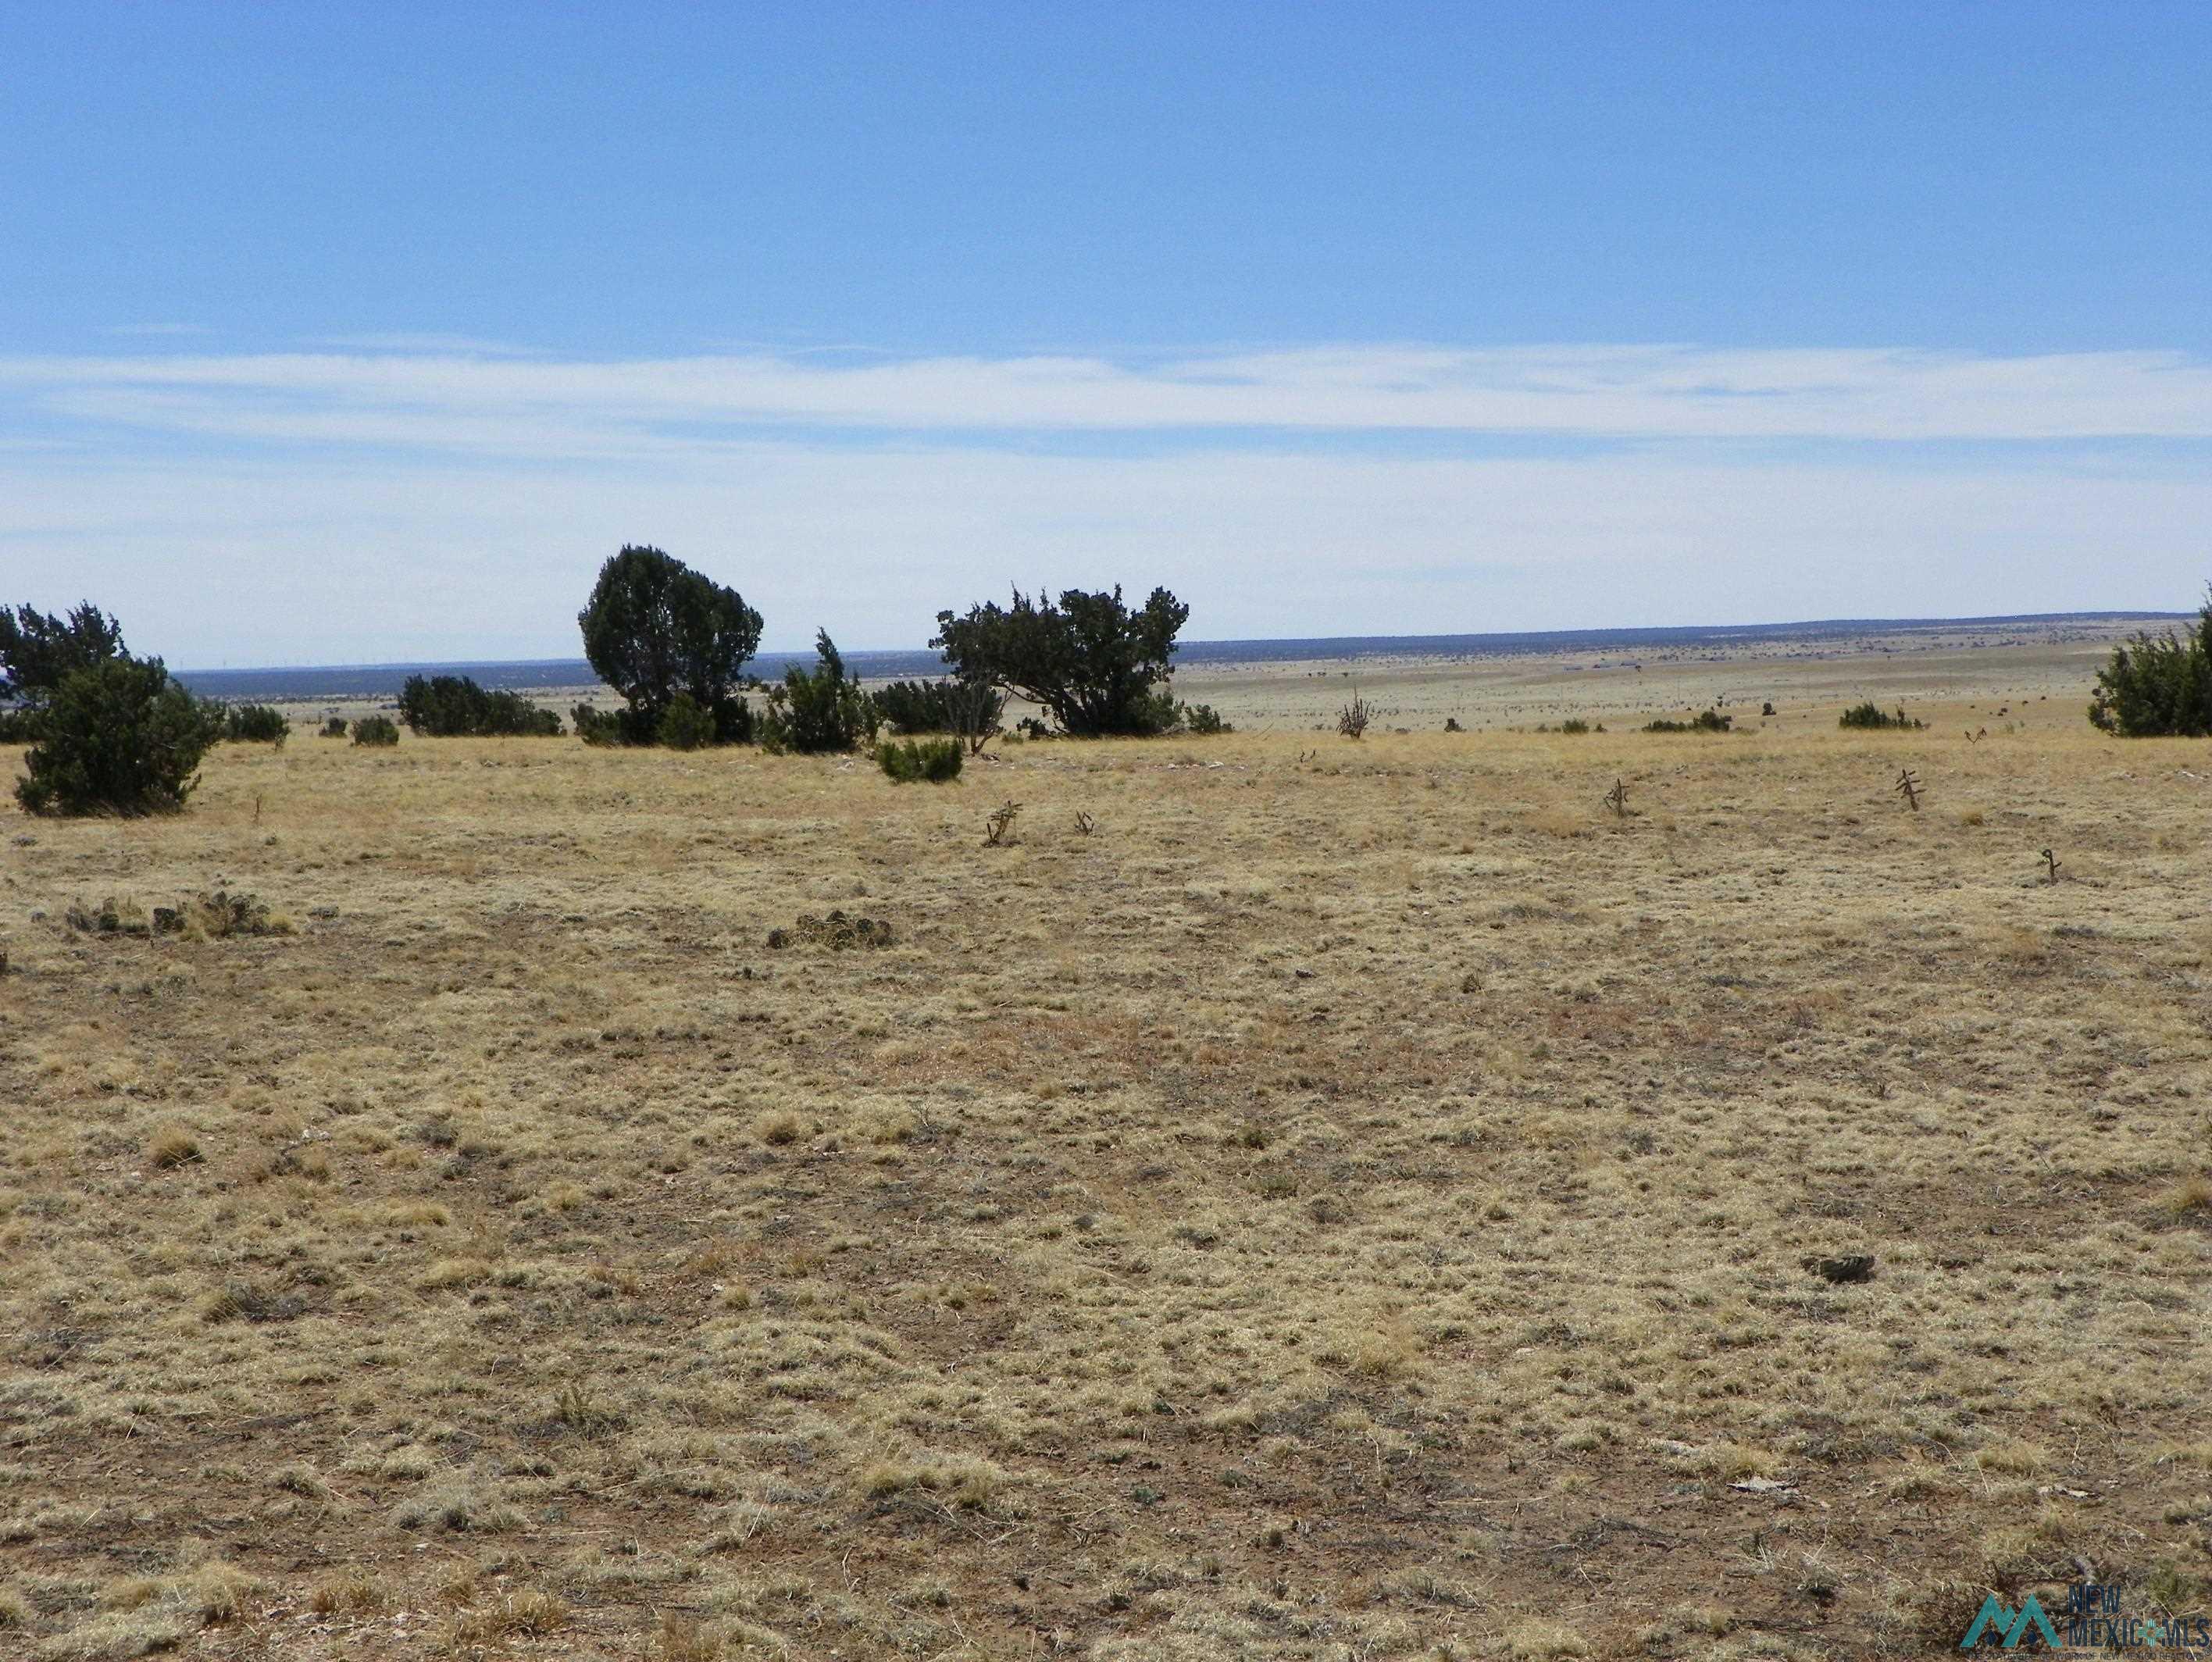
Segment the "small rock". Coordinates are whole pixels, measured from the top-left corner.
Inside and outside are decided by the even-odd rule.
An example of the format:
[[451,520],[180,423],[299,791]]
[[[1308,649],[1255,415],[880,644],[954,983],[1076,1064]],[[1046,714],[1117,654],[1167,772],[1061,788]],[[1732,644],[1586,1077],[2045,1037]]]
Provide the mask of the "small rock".
[[1755,1477],[1731,1483],[1729,1488],[1738,1491],[1756,1494],[1794,1493],[1796,1485],[1761,1477]]
[[1836,1285],[1861,1283],[1872,1280],[1878,1262],[1872,1254],[1851,1254],[1831,1258],[1814,1255],[1803,1259],[1804,1267],[1830,1283]]
[[1315,978],[1316,973],[1310,968],[1300,967],[1294,968],[1293,973],[1295,978],[1300,980],[1310,980]]

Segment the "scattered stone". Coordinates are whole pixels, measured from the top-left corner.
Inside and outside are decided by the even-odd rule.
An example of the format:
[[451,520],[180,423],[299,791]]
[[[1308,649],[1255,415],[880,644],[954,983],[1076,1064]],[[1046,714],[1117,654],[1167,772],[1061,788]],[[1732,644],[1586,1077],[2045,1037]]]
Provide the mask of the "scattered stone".
[[769,949],[781,950],[796,944],[811,944],[841,951],[854,946],[880,948],[890,945],[895,937],[888,923],[862,916],[852,916],[837,908],[824,917],[802,913],[791,929],[771,929],[765,940]]
[[1803,1260],[1804,1267],[1830,1283],[1836,1285],[1863,1283],[1874,1278],[1877,1261],[1875,1256],[1869,1254],[1851,1254],[1830,1258],[1812,1255]]
[[67,925],[82,932],[138,937],[182,934],[193,928],[211,937],[289,933],[290,924],[271,914],[268,907],[252,894],[232,894],[221,888],[206,895],[187,898],[177,907],[155,907],[149,913],[133,901],[107,897],[96,907],[73,902],[64,914]]
[[1796,1485],[1761,1477],[1753,1477],[1731,1483],[1729,1486],[1734,1490],[1754,1494],[1795,1494]]
[[111,895],[96,907],[88,907],[82,903],[72,903],[64,914],[68,926],[82,932],[143,937],[150,933],[150,925],[143,911],[132,901],[119,901]]

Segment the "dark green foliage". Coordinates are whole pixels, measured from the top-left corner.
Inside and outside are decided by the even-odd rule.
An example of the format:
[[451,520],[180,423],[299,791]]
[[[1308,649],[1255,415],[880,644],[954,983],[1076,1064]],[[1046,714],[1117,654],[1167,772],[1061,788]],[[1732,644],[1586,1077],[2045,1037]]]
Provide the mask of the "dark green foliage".
[[717,585],[656,548],[626,546],[604,566],[586,608],[578,615],[586,656],[600,677],[623,696],[629,707],[620,719],[622,737],[629,743],[657,743],[664,712],[680,692],[711,716],[717,742],[741,742],[750,736],[750,713],[741,694],[744,665],[757,648],[763,621],[734,590]]
[[400,718],[412,732],[427,737],[558,736],[562,730],[559,717],[510,690],[488,690],[467,676],[414,675],[404,682],[399,698]]
[[352,741],[356,745],[386,747],[397,745],[400,740],[398,725],[388,718],[381,715],[372,715],[356,719],[351,726]]
[[782,683],[767,689],[768,709],[762,723],[762,740],[771,750],[816,754],[851,751],[872,742],[879,722],[876,704],[847,669],[825,630],[817,631],[817,663],[811,670],[795,664],[787,668]]
[[979,604],[962,617],[949,610],[938,614],[939,634],[932,640],[960,679],[1017,692],[1048,710],[1064,732],[1079,737],[1155,735],[1173,726],[1176,707],[1164,688],[1177,635],[1189,609],[1163,587],[1155,590],[1142,610],[1127,609],[1118,586],[1110,593],[1066,590],[1055,604],[1042,594],[1034,601],[1015,590],[1010,607]]
[[896,734],[952,733],[964,738],[971,754],[978,752],[1000,731],[1007,695],[993,685],[947,677],[931,682],[897,681],[890,684],[873,695],[885,724]]
[[18,702],[35,707],[43,705],[71,672],[126,655],[118,622],[87,600],[63,617],[43,614],[23,604],[12,613],[0,607],[0,701]]
[[1885,712],[1869,700],[1848,709],[1839,717],[1839,726],[1847,729],[1916,731],[1924,728],[1925,722],[1909,717],[1901,707],[1893,713]]
[[1233,726],[1224,719],[1212,706],[1202,704],[1191,704],[1180,707],[1182,725],[1184,731],[1192,736],[1212,736],[1233,732]]
[[877,749],[877,758],[884,773],[895,782],[945,782],[958,777],[964,760],[962,742],[954,738],[939,738],[883,744]]
[[318,736],[324,738],[344,738],[348,732],[348,724],[343,717],[333,715],[327,717]]
[[2110,664],[2098,673],[2096,688],[2088,709],[2088,719],[2101,730],[2123,737],[2203,737],[2212,733],[2212,598],[2208,598],[2194,632],[2156,637],[2141,632],[2128,644],[2115,648]]
[[571,710],[571,722],[576,734],[587,744],[605,746],[626,743],[623,717],[626,713],[612,713],[602,711],[587,703],[578,703]]
[[1644,731],[1656,733],[1722,732],[1731,731],[1733,717],[1721,713],[1716,709],[1708,708],[1688,720],[1656,719],[1645,725]]
[[1591,731],[1590,724],[1584,719],[1571,719],[1561,723],[1559,731],[1563,735],[1586,735]]
[[902,736],[954,731],[950,700],[957,683],[947,678],[927,682],[903,680],[890,682],[876,694],[879,713],[890,731]]
[[0,709],[0,743],[34,743],[40,736],[44,708],[69,674],[126,654],[118,622],[87,600],[63,617],[42,613],[25,604],[11,612],[0,606],[0,706],[12,706]]
[[67,671],[45,695],[38,743],[25,756],[27,773],[15,787],[23,809],[34,814],[137,816],[176,811],[197,783],[197,765],[214,738],[207,713],[167,673],[161,662],[116,655]]
[[283,713],[272,707],[260,705],[229,706],[216,705],[207,707],[220,720],[220,737],[229,742],[267,743],[281,747],[289,737],[289,722]]
[[659,744],[677,750],[690,750],[714,744],[717,734],[713,715],[687,692],[678,692],[663,710],[654,739]]

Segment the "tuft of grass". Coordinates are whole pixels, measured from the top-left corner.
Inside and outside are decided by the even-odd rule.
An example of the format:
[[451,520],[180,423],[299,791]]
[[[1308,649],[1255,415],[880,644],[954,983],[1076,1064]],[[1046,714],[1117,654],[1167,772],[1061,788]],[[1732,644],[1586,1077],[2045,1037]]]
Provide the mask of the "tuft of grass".
[[183,1125],[170,1123],[159,1127],[149,1139],[147,1148],[147,1157],[156,1168],[172,1169],[202,1159],[201,1147],[194,1133]]
[[283,1465],[270,1473],[268,1480],[271,1487],[307,1498],[323,1500],[329,1499],[331,1492],[327,1482],[313,1465],[302,1462]]
[[1508,1654],[1520,1662],[1559,1662],[1562,1659],[1583,1658],[1591,1654],[1590,1646],[1580,1635],[1556,1622],[1538,1618],[1520,1618],[1508,1626],[1504,1636]]
[[2051,1456],[2044,1447],[2025,1441],[2014,1439],[1990,1442],[1975,1452],[1972,1460],[1978,1470],[1984,1472],[2014,1476],[2033,1476],[2049,1466]]
[[524,1519],[514,1507],[489,1499],[471,1483],[457,1482],[441,1485],[406,1499],[392,1511],[394,1526],[407,1532],[439,1531],[457,1533],[509,1532],[520,1527]]
[[525,1589],[507,1595],[495,1604],[460,1611],[448,1623],[445,1636],[448,1649],[465,1653],[474,1647],[501,1644],[515,1638],[539,1638],[557,1632],[569,1624],[572,1616],[571,1607],[559,1595],[540,1589]]
[[307,1597],[308,1608],[318,1615],[360,1615],[380,1610],[391,1604],[394,1597],[389,1585],[380,1578],[356,1568],[319,1580],[311,1588]]
[[693,1620],[672,1612],[665,1614],[655,1637],[653,1655],[657,1662],[720,1662],[726,1653],[726,1643],[717,1631]]
[[773,1146],[786,1146],[797,1141],[803,1133],[803,1125],[798,1115],[787,1111],[767,1111],[757,1116],[752,1123],[752,1132],[763,1143]]
[[2167,1215],[2179,1220],[2212,1214],[2212,1176],[2199,1174],[2184,1180],[2166,1192],[2160,1198],[2160,1209]]
[[438,1291],[477,1286],[491,1280],[496,1267],[489,1260],[480,1257],[443,1258],[433,1263],[416,1282],[416,1288],[427,1291]]

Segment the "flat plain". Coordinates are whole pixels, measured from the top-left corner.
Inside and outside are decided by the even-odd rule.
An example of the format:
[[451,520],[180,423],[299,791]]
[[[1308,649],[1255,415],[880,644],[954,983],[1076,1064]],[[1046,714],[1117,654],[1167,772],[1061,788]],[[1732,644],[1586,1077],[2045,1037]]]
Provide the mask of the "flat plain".
[[[183,816],[0,826],[0,1653],[28,1657],[334,1657],[1856,1658],[1952,1653],[1983,1596],[2120,1580],[2136,1614],[2203,1612],[2212,1570],[2212,745],[2104,738],[2081,715],[2103,636],[2030,631],[1759,653],[1252,666],[1180,680],[1239,727],[1215,739],[998,744],[955,785],[893,786],[864,761],[592,749],[567,739],[224,746]],[[125,921],[217,890],[257,896],[274,932],[105,933],[70,921],[112,897]],[[1840,707],[1904,703],[1924,730],[1841,731]],[[1724,698],[1729,733],[1634,731]],[[1363,741],[1333,731],[1355,688],[1379,713]],[[984,846],[985,815],[1013,802],[1012,842]]]

